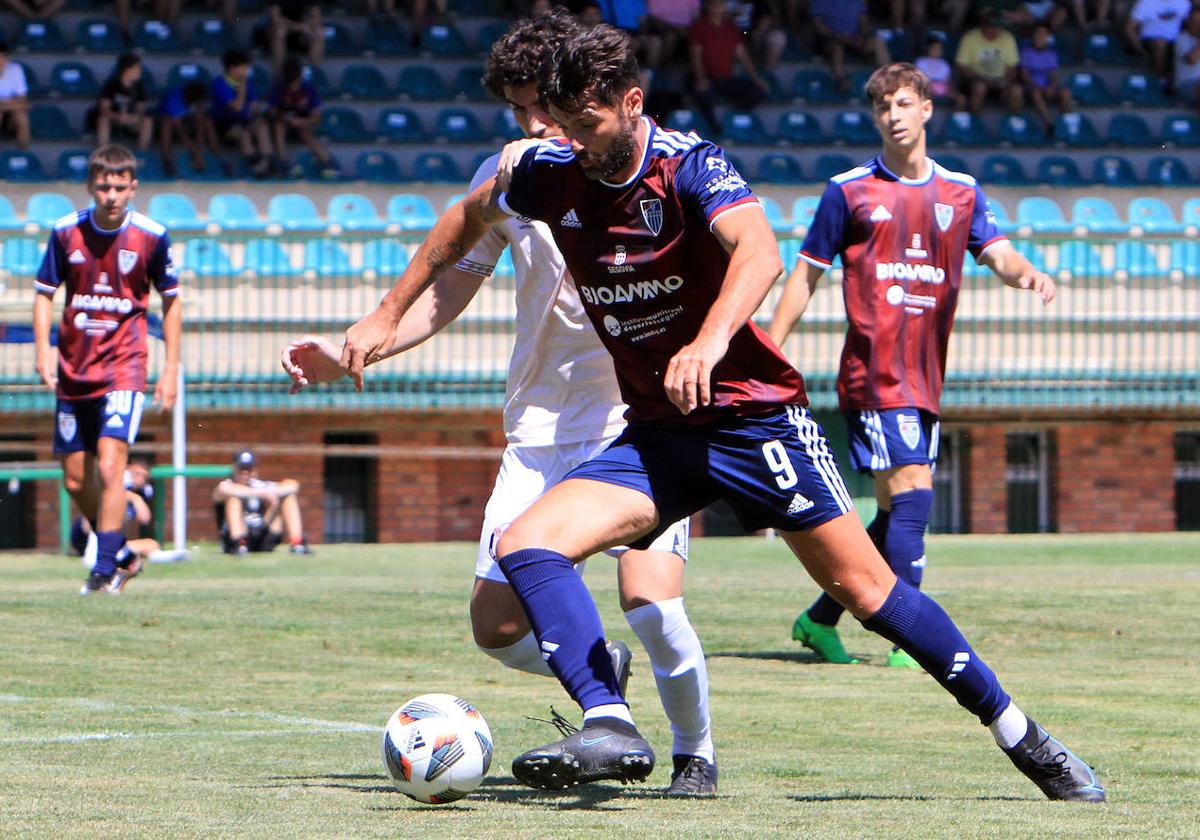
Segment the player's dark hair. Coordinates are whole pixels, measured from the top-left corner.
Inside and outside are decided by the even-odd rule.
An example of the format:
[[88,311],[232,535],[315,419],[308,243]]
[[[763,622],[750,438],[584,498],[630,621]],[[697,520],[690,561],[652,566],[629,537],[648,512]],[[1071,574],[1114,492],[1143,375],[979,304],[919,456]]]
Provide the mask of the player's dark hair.
[[884,97],[893,94],[902,87],[908,87],[914,90],[921,99],[926,100],[931,97],[929,78],[910,62],[897,62],[878,68],[869,78],[865,87],[867,97],[873,105],[880,103]]
[[142,63],[140,56],[132,52],[125,52],[118,56],[116,64],[116,73],[118,76],[132,67]]
[[602,23],[563,42],[539,70],[539,96],[547,103],[567,112],[580,111],[590,99],[607,107],[617,104],[628,90],[640,84],[640,70],[630,38],[626,33]]
[[88,159],[88,170],[87,183],[91,185],[104,175],[116,175],[128,173],[131,179],[136,178],[137,161],[133,154],[125,147],[117,144],[108,144],[98,148],[91,153]]
[[504,87],[522,86],[536,81],[539,66],[550,56],[565,39],[582,30],[575,17],[559,5],[543,16],[522,18],[494,43],[486,60],[482,80],[485,90],[498,99],[504,100]]
[[223,69],[227,72],[233,67],[251,64],[250,55],[244,50],[235,48],[224,51],[222,58],[222,63]]

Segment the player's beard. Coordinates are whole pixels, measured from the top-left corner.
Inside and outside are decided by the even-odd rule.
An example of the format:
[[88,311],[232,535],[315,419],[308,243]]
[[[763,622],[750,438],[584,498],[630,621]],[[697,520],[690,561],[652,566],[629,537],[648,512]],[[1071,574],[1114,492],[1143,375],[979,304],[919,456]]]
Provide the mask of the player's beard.
[[637,126],[637,120],[620,117],[620,132],[613,139],[608,150],[601,157],[593,158],[594,166],[582,168],[586,176],[594,180],[609,179],[626,167],[633,158],[636,147],[634,136]]

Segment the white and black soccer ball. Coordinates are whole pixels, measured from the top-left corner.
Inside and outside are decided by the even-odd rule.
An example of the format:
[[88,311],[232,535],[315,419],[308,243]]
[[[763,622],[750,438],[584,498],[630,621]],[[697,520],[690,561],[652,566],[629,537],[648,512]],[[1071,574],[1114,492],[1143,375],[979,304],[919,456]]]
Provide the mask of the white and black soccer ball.
[[493,744],[489,726],[477,708],[462,698],[447,694],[424,694],[409,700],[392,714],[385,728],[382,747],[384,764],[396,787],[411,799],[430,804],[445,804],[465,797],[477,788],[489,769],[493,752]]

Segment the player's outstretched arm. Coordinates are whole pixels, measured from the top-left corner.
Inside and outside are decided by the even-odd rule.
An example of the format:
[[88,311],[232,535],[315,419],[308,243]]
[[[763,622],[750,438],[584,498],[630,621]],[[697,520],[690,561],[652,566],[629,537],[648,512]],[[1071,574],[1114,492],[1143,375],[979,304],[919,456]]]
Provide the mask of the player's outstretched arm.
[[155,390],[154,401],[164,413],[172,409],[177,399],[178,379],[182,330],[182,303],[176,295],[162,298],[163,312],[164,363]]
[[730,262],[720,291],[693,341],[679,350],[668,364],[664,384],[669,399],[685,414],[711,403],[711,380],[713,369],[726,353],[730,339],[753,315],[783,270],[777,243],[760,205],[748,204],[717,216],[712,229],[730,255]]
[[778,347],[782,347],[785,340],[807,308],[817,285],[824,272],[823,268],[801,260],[791,271],[776,307],[768,332],[771,339]]
[[33,325],[36,353],[36,370],[43,383],[52,390],[56,388],[58,360],[55,350],[50,341],[53,312],[53,295],[38,290],[35,294],[33,317]]
[[1009,241],[1005,240],[994,244],[983,253],[980,262],[990,268],[1006,285],[1014,288],[1032,291],[1040,297],[1044,304],[1048,304],[1054,299],[1056,291],[1055,283],[1049,275],[1039,270],[1024,256],[1017,251]]

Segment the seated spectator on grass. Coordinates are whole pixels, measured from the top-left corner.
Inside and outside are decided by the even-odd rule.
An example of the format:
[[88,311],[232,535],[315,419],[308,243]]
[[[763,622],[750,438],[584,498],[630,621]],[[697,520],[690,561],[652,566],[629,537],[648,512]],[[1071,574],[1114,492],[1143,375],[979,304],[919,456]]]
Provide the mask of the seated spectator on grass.
[[1200,111],[1200,9],[1193,9],[1188,15],[1175,44],[1175,56],[1174,87],[1176,95],[1180,102]]
[[1165,82],[1169,81],[1170,61],[1172,47],[1180,32],[1185,18],[1191,10],[1190,0],[1137,0],[1126,21],[1124,32],[1129,45],[1138,53],[1148,56],[1152,70]]
[[29,113],[28,89],[24,68],[17,62],[10,59],[7,44],[0,41],[0,133],[14,137],[17,145],[21,149],[29,149],[31,139]]
[[289,171],[286,148],[289,139],[303,143],[312,153],[321,167],[321,176],[327,178],[337,177],[338,169],[327,148],[317,139],[315,130],[319,120],[320,97],[312,84],[303,78],[303,65],[299,58],[293,56],[285,60],[281,78],[272,90],[269,98],[270,108],[269,114],[277,157],[278,174],[289,174],[293,177],[301,177],[303,172],[299,165]]
[[149,149],[153,130],[153,118],[148,112],[146,91],[142,80],[143,66],[140,58],[136,53],[126,52],[118,57],[114,71],[102,86],[93,115],[98,145],[108,145],[115,134],[136,143],[138,150]]
[[[159,145],[165,171],[169,177],[176,177],[176,167],[174,151],[176,141],[186,149],[191,159],[192,168],[197,172],[205,171],[206,162],[203,152],[206,148],[216,155],[220,154],[220,146],[208,108],[209,96],[209,86],[201,81],[192,81],[169,89],[160,98],[157,110]],[[226,176],[232,176],[232,167],[225,167]]]
[[1018,75],[1020,59],[1016,38],[1001,25],[1001,14],[993,8],[987,7],[980,12],[980,25],[965,33],[959,45],[955,61],[960,88],[967,98],[967,108],[973,113],[980,113],[989,95],[996,95],[1011,112],[1022,108],[1023,94]]
[[1071,92],[1059,79],[1059,59],[1056,49],[1050,42],[1051,36],[1049,27],[1045,24],[1038,24],[1034,29],[1031,42],[1021,48],[1020,73],[1022,83],[1033,107],[1045,125],[1048,135],[1052,134],[1054,121],[1050,113],[1050,106],[1058,106],[1063,113],[1075,110]]
[[[758,73],[744,43],[742,34],[735,24],[726,17],[724,0],[704,0],[702,14],[693,25],[689,34],[694,93],[697,106],[709,125],[711,134],[715,134],[720,127],[715,112],[716,99],[720,96],[735,104],[738,109],[749,110],[757,106],[769,91],[769,85]],[[746,76],[734,75],[735,62],[746,71]]]
[[213,80],[210,91],[210,113],[217,136],[224,144],[237,147],[248,162],[256,178],[269,175],[273,157],[269,129],[258,102],[253,83],[249,78],[251,65],[249,55],[241,50],[227,50],[223,57],[224,73]]
[[890,62],[888,49],[882,38],[877,35],[869,19],[865,0],[810,0],[809,7],[817,47],[828,59],[837,89],[844,93],[849,92],[849,79],[846,67],[846,51],[865,58],[877,66],[883,66]]
[[241,555],[249,552],[272,551],[285,537],[293,554],[312,554],[304,538],[298,501],[299,483],[289,478],[278,482],[260,480],[257,475],[255,455],[249,450],[242,450],[235,454],[232,477],[221,481],[214,490],[213,500],[223,550],[228,554]]

